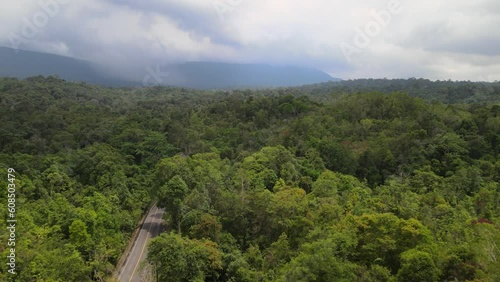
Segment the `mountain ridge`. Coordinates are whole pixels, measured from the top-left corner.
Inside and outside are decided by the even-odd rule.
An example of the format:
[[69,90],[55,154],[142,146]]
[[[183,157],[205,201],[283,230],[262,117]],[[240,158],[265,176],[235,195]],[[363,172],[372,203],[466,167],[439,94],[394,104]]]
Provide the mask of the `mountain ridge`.
[[103,70],[99,63],[75,58],[52,54],[21,50],[17,50],[0,46],[0,77],[14,77],[22,79],[28,77],[41,75],[46,76],[54,75],[66,80],[84,82],[109,86],[139,86],[166,85],[199,89],[227,89],[246,88],[253,89],[279,87],[290,87],[332,81],[340,81],[340,79],[332,77],[326,73],[318,69],[295,66],[276,66],[265,64],[255,64],[216,62],[188,62],[147,68],[140,73],[138,68],[132,71],[136,73],[133,77],[123,78],[115,75],[111,72]]

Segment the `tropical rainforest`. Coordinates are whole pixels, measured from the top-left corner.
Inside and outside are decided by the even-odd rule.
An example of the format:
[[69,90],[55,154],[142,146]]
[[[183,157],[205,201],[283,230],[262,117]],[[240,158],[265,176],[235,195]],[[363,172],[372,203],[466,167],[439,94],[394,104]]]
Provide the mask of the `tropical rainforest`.
[[[64,81],[56,77],[38,77],[24,79],[0,78],[0,172],[0,227],[1,281],[108,281],[137,224],[154,201],[166,211],[166,231],[150,243],[148,259],[157,281],[364,281],[500,281],[500,84],[417,80],[359,80],[301,87],[258,90],[206,91],[170,87],[112,88]],[[5,228],[9,218],[7,189],[9,168],[15,169],[16,201],[16,275],[9,275],[7,265],[9,230]]]

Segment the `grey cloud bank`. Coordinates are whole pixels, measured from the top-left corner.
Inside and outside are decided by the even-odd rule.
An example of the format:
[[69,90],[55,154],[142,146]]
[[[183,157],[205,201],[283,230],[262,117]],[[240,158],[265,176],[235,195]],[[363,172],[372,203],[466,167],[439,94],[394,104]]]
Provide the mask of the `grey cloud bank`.
[[[390,23],[386,24],[379,17],[380,29],[373,29],[369,44],[360,49],[352,40],[359,30],[364,31],[369,23],[395,0],[345,1],[312,0],[307,2],[295,0],[254,1],[230,0],[201,1],[195,0],[178,1],[166,0],[137,1],[129,0],[39,0],[20,0],[1,3],[0,13],[0,45],[97,61],[120,76],[138,76],[132,69],[143,69],[161,64],[181,63],[188,61],[213,61],[237,63],[262,63],[278,65],[296,65],[321,69],[334,77],[351,78],[373,77],[377,78],[422,77],[432,79],[473,80],[495,81],[500,78],[500,29],[494,27],[500,26],[500,2],[493,0],[465,1],[461,0],[419,1],[398,0],[403,8],[399,13],[391,13]],[[339,47],[343,43],[356,48],[347,61],[345,50]]]

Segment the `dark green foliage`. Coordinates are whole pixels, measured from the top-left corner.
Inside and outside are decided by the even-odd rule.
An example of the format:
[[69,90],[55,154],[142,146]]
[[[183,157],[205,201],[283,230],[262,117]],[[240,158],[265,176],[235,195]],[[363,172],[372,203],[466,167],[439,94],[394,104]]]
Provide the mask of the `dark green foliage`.
[[328,82],[300,87],[299,90],[315,95],[325,96],[334,93],[347,94],[353,94],[366,92],[377,91],[388,93],[399,91],[403,91],[414,97],[419,97],[431,101],[438,101],[446,103],[463,103],[486,102],[499,102],[500,98],[500,82],[495,82],[491,83],[485,82],[457,81],[431,81],[427,79],[419,78],[411,78],[407,79],[366,79],[348,80],[336,82]]

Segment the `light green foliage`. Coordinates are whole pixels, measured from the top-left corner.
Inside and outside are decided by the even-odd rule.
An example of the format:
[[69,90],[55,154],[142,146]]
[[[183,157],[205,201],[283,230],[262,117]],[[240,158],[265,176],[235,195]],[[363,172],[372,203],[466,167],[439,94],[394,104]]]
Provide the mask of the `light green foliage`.
[[388,268],[394,273],[400,266],[399,255],[406,250],[431,243],[431,233],[416,219],[403,220],[391,214],[369,214],[354,218],[356,223],[359,242],[354,255],[360,261],[368,265],[376,261],[380,264]]
[[26,273],[22,272],[19,278],[23,281],[28,281],[34,278],[40,281],[90,281],[90,268],[86,266],[79,252],[70,245],[68,244],[54,250],[46,250],[36,255],[29,264],[28,270]]
[[159,281],[171,281],[175,282],[180,281],[217,281],[218,272],[222,267],[222,254],[217,249],[217,245],[210,241],[202,241],[186,239],[177,234],[164,234],[152,241],[149,250],[148,260],[151,264]]
[[85,223],[80,220],[75,220],[69,227],[69,236],[70,242],[74,245],[81,251],[86,253],[88,250],[88,246],[90,242],[90,236],[87,231],[87,227],[86,227]]
[[312,194],[317,197],[336,197],[338,192],[338,186],[337,188],[338,183],[338,179],[334,173],[330,171],[324,171],[313,184],[312,187]]
[[[262,189],[264,188],[271,189],[279,178],[282,178],[285,183],[288,184],[296,183],[298,179],[297,162],[293,157],[291,153],[282,146],[276,147],[265,147],[261,150],[244,159],[239,173],[241,177],[242,186],[257,189]],[[237,182],[240,179],[236,179]]]
[[277,281],[352,281],[356,279],[356,265],[338,256],[338,251],[341,247],[342,242],[332,238],[320,240],[310,243],[304,244],[299,255],[294,258],[282,269],[282,273]]
[[438,281],[439,271],[434,262],[430,254],[425,252],[414,250],[413,249],[405,252],[401,255],[402,263],[401,269],[398,272],[397,277],[397,281],[406,282],[431,282]]

